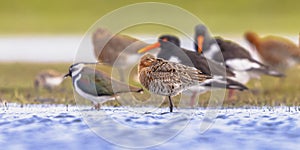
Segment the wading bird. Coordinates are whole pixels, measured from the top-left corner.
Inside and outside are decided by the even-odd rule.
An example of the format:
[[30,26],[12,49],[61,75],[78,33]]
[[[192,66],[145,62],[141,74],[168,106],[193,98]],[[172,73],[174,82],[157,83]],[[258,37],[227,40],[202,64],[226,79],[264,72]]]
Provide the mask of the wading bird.
[[[253,58],[247,50],[238,44],[232,41],[224,39],[220,37],[211,37],[206,27],[202,24],[195,26],[195,50],[199,53],[203,53],[205,57],[213,60],[225,66],[231,70],[236,74],[232,79],[245,84],[252,78],[260,78],[260,75],[267,75],[277,77],[284,77],[284,74],[281,73],[258,61]],[[234,94],[231,90],[229,95]]]
[[71,77],[72,79],[73,86],[76,92],[81,96],[91,101],[95,104],[100,104],[100,105],[110,100],[114,100],[118,94],[132,92],[137,92],[139,93],[143,91],[143,89],[138,87],[131,86],[119,81],[115,80],[105,73],[99,70],[94,69],[88,66],[89,64],[93,64],[95,65],[97,63],[75,63],[69,67],[69,72],[63,77]]
[[49,69],[50,70],[44,70],[38,73],[35,78],[34,82],[34,86],[36,90],[40,88],[44,88],[48,90],[49,91],[51,91],[55,88],[53,87],[59,86],[62,82],[64,78],[64,75],[61,73],[57,71]]
[[[254,50],[255,50],[255,48],[263,62],[283,72],[288,68],[300,62],[300,48],[296,44],[289,40],[285,38],[277,36],[271,36],[273,35],[263,37],[259,37],[258,34],[257,34],[253,32],[249,31],[245,33],[245,36],[246,40],[250,43]],[[300,42],[300,38],[299,36],[299,40]]]
[[150,54],[145,54],[140,60],[138,69],[139,75],[139,79],[142,85],[151,92],[158,95],[167,96],[169,100],[170,112],[173,112],[173,103],[171,97],[175,96],[183,91],[188,89],[194,86],[205,86],[211,84],[212,76],[204,74],[203,72],[193,67],[188,66],[178,63],[168,61],[163,59],[157,58]]
[[[226,77],[234,76],[234,73],[223,66],[219,64],[204,57],[202,54],[181,48],[180,47],[180,41],[178,37],[171,35],[163,35],[158,38],[158,42],[148,46],[138,51],[140,53],[148,51],[154,48],[160,47],[161,48],[156,57],[171,61],[175,60],[179,63],[192,67],[194,67],[199,70],[206,75],[212,76],[212,79],[206,81],[207,84],[204,84],[204,86],[198,86],[196,89],[196,86],[188,90],[192,91],[191,102],[191,106],[193,106],[195,97],[197,93],[203,93],[207,91],[211,90],[211,88],[224,88],[242,90],[248,89],[244,85],[236,81],[232,80]],[[212,82],[209,84],[207,83]]]

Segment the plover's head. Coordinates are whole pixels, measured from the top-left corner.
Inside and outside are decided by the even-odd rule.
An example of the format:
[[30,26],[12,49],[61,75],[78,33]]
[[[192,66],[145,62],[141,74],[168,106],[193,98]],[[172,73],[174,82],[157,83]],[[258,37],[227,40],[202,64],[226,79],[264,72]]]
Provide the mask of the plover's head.
[[166,42],[170,42],[176,45],[176,46],[180,46],[180,41],[178,37],[171,35],[163,35],[159,37],[158,41],[162,43]]
[[205,45],[204,40],[209,39],[210,37],[209,33],[208,32],[207,28],[204,24],[200,24],[196,26],[195,27],[195,49],[198,53],[202,53],[204,46]]
[[[168,60],[175,58],[178,58],[180,54],[185,53],[181,50],[180,45],[180,40],[177,36],[171,35],[161,35],[158,39],[158,40],[160,44],[161,49],[157,55],[158,58],[162,58]],[[177,62],[176,60],[175,62]]]
[[144,53],[150,50],[161,47],[162,49],[166,48],[167,49],[169,48],[170,44],[174,44],[179,47],[180,45],[180,41],[178,37],[171,35],[163,35],[158,38],[158,42],[155,43],[147,46],[139,50],[138,49],[138,53]]
[[79,62],[81,63],[76,63],[70,66],[69,68],[69,72],[64,76],[65,78],[69,76],[72,77],[77,76],[80,72],[81,74],[81,72],[86,65],[91,64],[96,64],[99,62],[93,63],[87,63]]
[[196,26],[195,27],[195,32],[196,36],[203,35],[201,36],[205,36],[208,32],[207,28],[204,24],[200,24]]

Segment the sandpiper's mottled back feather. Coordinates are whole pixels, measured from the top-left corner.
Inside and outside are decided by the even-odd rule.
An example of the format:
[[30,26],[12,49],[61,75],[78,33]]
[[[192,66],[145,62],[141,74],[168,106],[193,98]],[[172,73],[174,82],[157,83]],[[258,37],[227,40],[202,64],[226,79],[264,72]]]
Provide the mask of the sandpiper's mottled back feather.
[[197,85],[207,79],[211,79],[211,76],[203,74],[201,71],[191,67],[180,64],[167,61],[162,59],[158,59],[154,57],[154,56],[150,54],[145,54],[141,59],[139,67],[140,81],[148,90],[154,93],[166,96],[172,96],[176,95],[182,91],[192,86]]

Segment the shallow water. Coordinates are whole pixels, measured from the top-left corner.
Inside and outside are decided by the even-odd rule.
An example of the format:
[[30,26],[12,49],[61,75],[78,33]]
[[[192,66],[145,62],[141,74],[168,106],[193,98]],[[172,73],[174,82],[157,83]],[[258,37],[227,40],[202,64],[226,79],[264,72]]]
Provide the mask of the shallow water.
[[[268,149],[300,149],[300,114],[298,110],[292,109],[285,107],[270,108],[232,109],[224,109],[216,110],[218,113],[216,119],[205,119],[206,109],[202,108],[196,109],[175,109],[175,113],[163,113],[169,110],[166,108],[153,108],[149,107],[145,108],[119,107],[103,107],[100,111],[92,110],[91,107],[80,107],[70,106],[67,111],[65,106],[61,105],[29,105],[22,108],[18,105],[10,105],[8,109],[0,108],[0,149],[97,149],[114,149],[137,148],[160,149]],[[206,131],[201,128],[202,123],[206,123],[209,127]]]

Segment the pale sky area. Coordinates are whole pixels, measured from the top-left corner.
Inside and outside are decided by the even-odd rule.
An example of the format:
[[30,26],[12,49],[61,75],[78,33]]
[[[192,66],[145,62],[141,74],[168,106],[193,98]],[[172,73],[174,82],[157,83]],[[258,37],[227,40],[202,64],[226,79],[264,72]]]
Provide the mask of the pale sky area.
[[[72,62],[77,54],[78,48],[80,44],[84,44],[86,52],[81,52],[80,55],[81,61],[95,61],[93,54],[93,47],[91,42],[91,38],[87,38],[83,43],[82,40],[83,36],[77,35],[43,36],[40,35],[36,36],[27,36],[0,36],[0,62],[21,62],[25,61],[36,62]],[[186,37],[180,37],[181,41],[182,47],[189,49],[193,49],[193,45],[191,40]],[[146,41],[147,43],[151,43],[156,42],[156,36],[135,35],[133,36],[137,38]],[[238,38],[229,38],[239,43],[243,46],[249,49],[249,44],[240,37]],[[298,37],[294,36],[289,38],[298,44]]]

